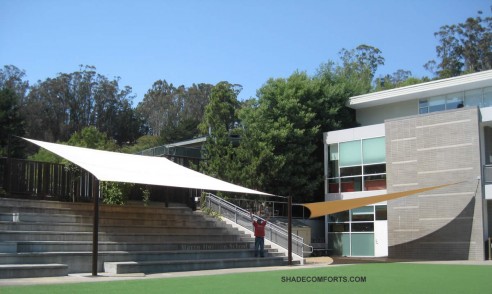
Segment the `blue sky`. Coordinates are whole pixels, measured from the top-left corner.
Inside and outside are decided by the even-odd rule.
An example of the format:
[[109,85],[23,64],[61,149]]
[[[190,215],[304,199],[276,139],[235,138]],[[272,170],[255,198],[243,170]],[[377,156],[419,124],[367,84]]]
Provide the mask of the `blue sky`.
[[339,61],[339,51],[343,48],[352,49],[362,43],[378,47],[386,61],[376,75],[390,74],[399,69],[409,70],[418,77],[431,75],[422,67],[426,62],[436,58],[435,48],[438,43],[434,35],[441,26],[464,22],[467,17],[476,17],[478,9],[490,16],[491,0],[416,0],[408,1],[386,0],[301,0],[207,0],[7,0],[0,0],[0,66],[11,64],[25,70],[31,84],[59,74],[77,71],[80,64],[96,66],[97,72],[111,78],[121,76],[120,86],[130,85],[137,96],[134,102],[134,107],[156,80],[164,79],[173,84],[189,86],[193,83],[217,83],[224,80],[244,86],[239,99],[245,99],[256,95],[256,91],[270,78],[285,78],[297,70],[313,75],[319,65],[329,60]]

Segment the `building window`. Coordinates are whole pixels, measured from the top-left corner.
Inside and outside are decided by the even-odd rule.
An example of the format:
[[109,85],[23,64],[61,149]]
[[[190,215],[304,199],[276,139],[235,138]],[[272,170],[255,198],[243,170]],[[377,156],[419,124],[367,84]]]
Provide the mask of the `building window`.
[[354,221],[374,221],[374,206],[364,206],[366,207],[362,207],[351,210],[351,220]]
[[375,208],[375,217],[377,221],[383,220],[387,220],[387,206],[385,205],[376,205]]
[[419,114],[423,114],[440,111],[453,109],[460,108],[466,106],[471,106],[488,107],[492,106],[492,87],[486,87],[488,88],[483,88],[454,93],[443,96],[439,96],[419,99]]
[[353,192],[361,191],[380,190],[386,189],[386,169],[385,158],[386,154],[384,137],[373,138],[332,144],[328,145],[328,168],[327,189],[328,193]]
[[420,99],[419,102],[419,114],[424,114],[429,112],[429,106],[428,99]]
[[339,163],[341,167],[360,165],[362,162],[361,146],[361,142],[358,140],[356,141],[344,142],[339,144],[340,149],[339,154]]
[[349,256],[374,256],[375,252],[375,232],[374,225],[376,220],[381,220],[386,218],[386,205],[371,205],[329,215],[327,217],[327,223],[328,233],[327,237],[328,243],[328,247],[332,252],[333,255]]
[[482,102],[483,107],[487,107],[492,106],[492,87],[488,87],[483,89],[483,104]]
[[457,93],[451,94],[446,96],[446,109],[451,109],[462,108],[464,105],[464,96],[463,98],[464,93],[462,91],[461,93]]
[[477,106],[482,104],[482,89],[478,89],[474,90],[466,91],[465,94],[466,99],[465,100],[465,106]]
[[437,96],[439,97],[434,97],[429,99],[429,112],[435,112],[445,110],[446,100],[445,96]]

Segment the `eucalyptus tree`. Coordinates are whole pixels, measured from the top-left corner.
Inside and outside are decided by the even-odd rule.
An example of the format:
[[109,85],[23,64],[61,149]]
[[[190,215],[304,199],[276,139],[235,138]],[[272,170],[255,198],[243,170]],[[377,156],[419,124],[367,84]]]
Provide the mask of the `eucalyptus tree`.
[[29,88],[29,82],[25,79],[26,75],[25,71],[20,69],[13,65],[5,65],[0,71],[0,89],[3,89],[7,88],[13,91],[17,96],[21,105],[28,92]]
[[435,72],[439,78],[446,78],[460,75],[465,73],[469,73],[492,69],[492,17],[488,16],[483,17],[483,11],[478,11],[477,16],[468,18],[462,23],[442,26],[439,31],[434,34],[439,39],[439,44],[436,48],[438,60],[430,60],[424,67],[431,71]]
[[195,84],[187,88],[182,85],[177,87],[165,80],[157,80],[145,95],[143,100],[137,107],[137,111],[146,121],[149,128],[149,134],[160,137],[163,144],[192,138],[198,135],[198,125],[203,118],[205,106],[207,105],[212,87],[212,85],[206,84]]
[[89,126],[95,126],[101,131],[106,133],[120,144],[135,141],[141,134],[141,122],[131,108],[132,101],[134,97],[131,87],[127,86],[120,90],[119,77],[111,80],[104,76],[97,73],[95,67],[85,66],[72,73],[61,73],[54,77],[39,82],[31,87],[24,106],[24,111],[29,118],[26,125],[26,130],[30,137],[52,141],[67,141],[72,134]]

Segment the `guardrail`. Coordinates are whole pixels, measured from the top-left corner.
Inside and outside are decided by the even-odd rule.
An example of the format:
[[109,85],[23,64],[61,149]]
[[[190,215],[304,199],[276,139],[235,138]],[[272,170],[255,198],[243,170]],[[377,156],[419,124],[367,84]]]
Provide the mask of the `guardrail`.
[[[251,231],[252,226],[249,211],[246,210],[210,193],[206,193],[205,206],[217,212],[222,216]],[[287,230],[268,221],[265,231],[265,238],[287,250],[288,246],[288,234]],[[304,257],[304,253],[313,253],[313,247],[303,242],[303,238],[292,233],[292,252],[300,257]],[[263,219],[260,217],[255,215],[256,218]]]
[[201,159],[201,150],[197,148],[192,148],[177,146],[159,146],[153,148],[147,149],[136,153],[137,155],[156,156],[174,156]]

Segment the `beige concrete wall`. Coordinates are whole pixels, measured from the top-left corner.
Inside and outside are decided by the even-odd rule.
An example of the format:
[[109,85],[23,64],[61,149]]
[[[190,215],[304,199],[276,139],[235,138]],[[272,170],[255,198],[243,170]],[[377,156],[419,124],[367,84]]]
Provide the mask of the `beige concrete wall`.
[[402,117],[410,116],[418,114],[418,99],[414,100],[406,101],[377,106],[361,109],[356,110],[356,118],[357,122],[364,126],[383,123],[386,119],[392,119]]
[[479,129],[479,114],[477,109],[460,109],[386,121],[387,179],[388,193],[463,181],[463,183],[388,202],[388,221],[389,257],[398,258],[440,260],[454,260],[461,259],[484,260],[483,218],[481,185],[477,179],[481,173]]

